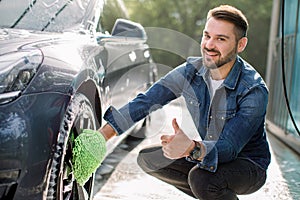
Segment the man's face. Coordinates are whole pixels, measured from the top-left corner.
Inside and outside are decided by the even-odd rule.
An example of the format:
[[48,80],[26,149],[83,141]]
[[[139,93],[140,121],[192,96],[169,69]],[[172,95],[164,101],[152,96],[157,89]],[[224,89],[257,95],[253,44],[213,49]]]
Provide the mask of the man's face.
[[207,68],[212,69],[218,68],[223,66],[227,64],[233,65],[235,59],[238,52],[237,47],[237,42],[234,30],[234,26],[233,24],[223,20],[218,20],[211,17],[207,22],[204,29],[201,44],[201,50],[203,58],[203,63]]

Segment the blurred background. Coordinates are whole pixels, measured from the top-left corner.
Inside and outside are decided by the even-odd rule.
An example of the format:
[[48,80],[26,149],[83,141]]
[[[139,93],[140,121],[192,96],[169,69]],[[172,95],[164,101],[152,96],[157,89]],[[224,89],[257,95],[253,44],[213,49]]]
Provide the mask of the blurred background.
[[[108,31],[112,30],[113,22],[118,18],[126,18],[142,24],[145,27],[161,27],[180,32],[200,43],[200,41],[208,10],[220,4],[229,4],[237,7],[247,16],[250,27],[248,34],[249,40],[248,45],[244,52],[240,55],[255,67],[260,72],[262,76],[265,76],[268,50],[268,40],[270,29],[270,20],[272,12],[272,0],[267,0],[263,1],[257,0],[216,0],[212,1],[194,0],[112,0],[108,0],[101,23],[101,27],[105,30]],[[158,49],[152,49],[152,54],[155,62],[172,67],[174,67],[183,62],[185,58],[174,53]],[[171,39],[167,37],[161,38],[161,42],[168,44]],[[172,43],[172,48],[180,48],[181,42],[176,44]],[[190,55],[194,56],[198,55]]]

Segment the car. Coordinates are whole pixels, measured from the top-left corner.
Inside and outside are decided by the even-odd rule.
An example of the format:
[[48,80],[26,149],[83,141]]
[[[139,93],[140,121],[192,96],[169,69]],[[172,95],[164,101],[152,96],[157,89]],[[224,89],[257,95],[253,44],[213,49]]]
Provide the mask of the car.
[[[84,186],[80,186],[74,178],[72,169],[72,150],[74,146],[74,139],[80,134],[82,129],[91,129],[96,130],[104,124],[103,117],[105,110],[112,104],[117,107],[126,103],[138,93],[146,90],[155,81],[157,72],[156,66],[152,59],[145,30],[140,24],[124,19],[117,19],[110,34],[99,32],[99,19],[105,8],[105,0],[81,0],[31,1],[16,0],[0,2],[0,125],[0,199],[31,199],[93,199],[94,174]],[[131,129],[121,136],[116,138],[107,143],[107,156],[126,135],[130,134]],[[135,128],[144,126],[146,122],[140,121]]]

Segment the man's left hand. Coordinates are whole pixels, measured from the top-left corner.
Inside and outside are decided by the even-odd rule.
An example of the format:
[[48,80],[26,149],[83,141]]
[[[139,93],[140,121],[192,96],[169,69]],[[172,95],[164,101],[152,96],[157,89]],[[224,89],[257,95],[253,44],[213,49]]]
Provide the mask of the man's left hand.
[[191,152],[195,145],[194,141],[189,138],[183,131],[179,126],[175,118],[172,120],[172,124],[175,134],[171,135],[162,135],[161,137],[161,141],[162,147],[164,154],[164,156],[170,159],[178,159],[184,157],[189,156],[190,150]]

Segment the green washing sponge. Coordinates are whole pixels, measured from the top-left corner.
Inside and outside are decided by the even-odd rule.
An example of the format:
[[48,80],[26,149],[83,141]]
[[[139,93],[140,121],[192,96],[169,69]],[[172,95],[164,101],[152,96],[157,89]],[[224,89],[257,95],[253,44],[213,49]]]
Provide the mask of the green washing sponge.
[[106,141],[103,135],[97,131],[92,130],[88,129],[84,129],[80,135],[74,140],[75,144],[73,150],[73,160],[72,158],[74,176],[76,180],[79,185],[83,186],[100,165],[103,160],[106,153]]

